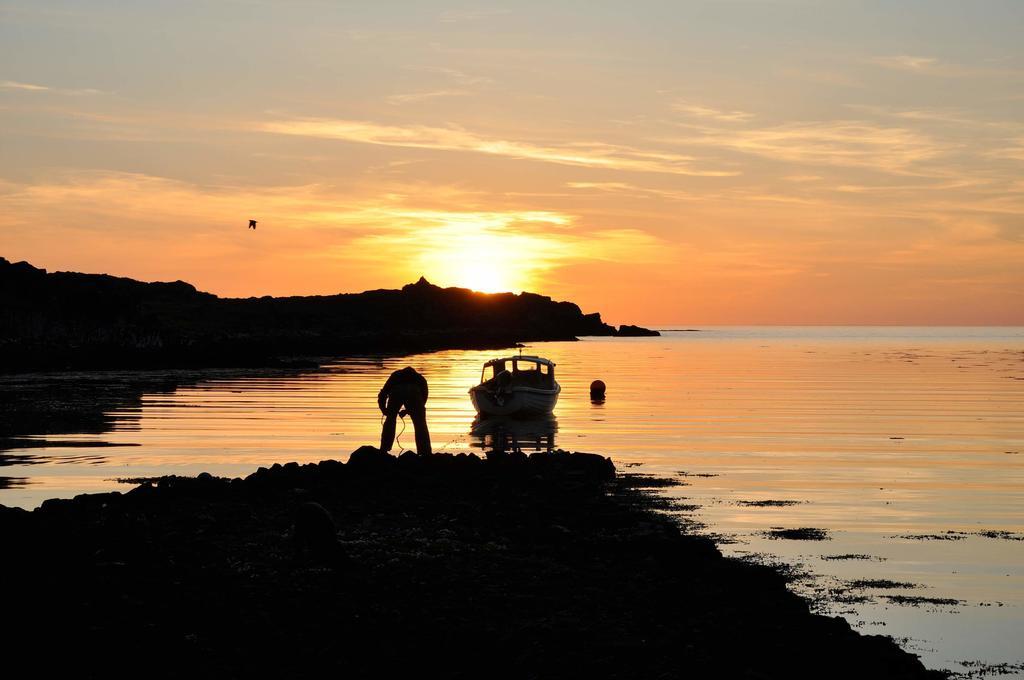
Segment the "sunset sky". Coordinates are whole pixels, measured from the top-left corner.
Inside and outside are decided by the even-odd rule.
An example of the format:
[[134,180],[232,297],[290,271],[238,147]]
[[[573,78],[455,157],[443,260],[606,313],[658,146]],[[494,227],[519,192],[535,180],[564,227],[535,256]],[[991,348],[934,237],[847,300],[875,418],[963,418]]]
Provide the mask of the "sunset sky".
[[576,302],[616,323],[1024,324],[1024,1],[713,0],[466,3],[302,0],[164,1],[0,0],[0,256],[55,270],[102,272],[148,280],[183,279],[222,296],[317,294],[400,286],[423,275],[435,283],[489,290],[529,290]]

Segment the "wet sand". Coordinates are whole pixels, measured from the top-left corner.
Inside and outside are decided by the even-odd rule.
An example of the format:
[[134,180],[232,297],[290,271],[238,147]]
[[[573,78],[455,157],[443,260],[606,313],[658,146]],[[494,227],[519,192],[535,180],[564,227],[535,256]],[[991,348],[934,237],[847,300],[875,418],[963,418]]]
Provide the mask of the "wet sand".
[[[47,502],[33,512],[0,507],[0,528],[7,544],[2,569],[9,611],[3,635],[9,649],[25,654],[59,641],[60,653],[34,657],[36,672],[71,670],[80,678],[134,671],[160,677],[318,676],[330,671],[349,677],[385,677],[413,667],[418,677],[615,678],[724,677],[940,678],[886,637],[857,635],[843,619],[811,614],[805,601],[789,592],[780,572],[723,557],[710,539],[687,534],[659,509],[665,501],[643,490],[656,482],[616,473],[610,460],[595,455],[562,453],[415,456],[391,457],[364,447],[346,463],[273,466],[241,479],[165,477],[124,494],[94,494]],[[295,542],[295,512],[310,500],[321,504],[333,518],[331,550]]]

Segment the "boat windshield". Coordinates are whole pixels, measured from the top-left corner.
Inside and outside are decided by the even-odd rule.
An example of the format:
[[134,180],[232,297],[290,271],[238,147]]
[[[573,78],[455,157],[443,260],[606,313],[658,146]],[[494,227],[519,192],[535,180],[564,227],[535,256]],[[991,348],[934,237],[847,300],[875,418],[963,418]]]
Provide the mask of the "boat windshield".
[[484,366],[481,377],[481,383],[489,383],[497,379],[499,375],[507,371],[510,375],[512,385],[518,385],[547,388],[553,386],[553,365],[532,359],[522,358],[515,358],[490,362]]

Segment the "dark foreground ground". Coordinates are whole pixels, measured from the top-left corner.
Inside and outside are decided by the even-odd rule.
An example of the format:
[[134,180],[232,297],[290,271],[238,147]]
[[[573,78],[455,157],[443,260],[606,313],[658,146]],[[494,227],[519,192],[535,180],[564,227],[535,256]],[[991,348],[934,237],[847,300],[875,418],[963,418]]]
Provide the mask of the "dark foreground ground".
[[[938,678],[887,638],[859,636],[841,619],[810,614],[804,602],[786,590],[782,576],[766,568],[724,559],[708,539],[683,534],[602,457],[561,453],[481,459],[467,455],[393,458],[364,447],[349,462],[265,468],[243,480],[164,478],[124,494],[86,495],[70,501],[50,501],[32,513],[0,507],[4,609],[2,624],[3,663],[9,668],[27,664],[36,678],[60,669],[80,677],[394,677],[501,678]],[[317,513],[307,503],[316,500],[333,515],[339,541],[321,546]],[[297,532],[309,541],[296,542],[295,517],[307,513]]]

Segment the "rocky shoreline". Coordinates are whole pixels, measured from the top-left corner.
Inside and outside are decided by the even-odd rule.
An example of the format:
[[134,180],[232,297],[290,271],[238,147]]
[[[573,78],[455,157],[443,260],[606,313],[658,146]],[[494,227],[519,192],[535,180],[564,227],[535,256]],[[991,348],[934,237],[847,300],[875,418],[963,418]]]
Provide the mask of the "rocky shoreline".
[[345,678],[390,677],[411,669],[416,677],[477,678],[939,678],[888,638],[856,634],[843,619],[812,614],[774,570],[724,558],[709,539],[686,534],[605,457],[561,452],[535,454],[390,456],[364,446],[343,463],[274,465],[241,479],[167,477],[145,481],[131,491],[48,501],[32,512],[0,506],[0,529],[7,557],[0,562],[6,595],[2,637],[11,656],[29,656],[35,675],[73,671],[78,678],[141,673],[159,677],[310,677],[333,673]]
[[106,275],[65,272],[51,273],[25,262],[11,263],[0,256],[0,373],[77,370],[253,367],[286,369],[315,367],[324,358],[365,353],[399,355],[446,349],[497,349],[535,341],[575,340],[579,336],[656,336],[659,332],[625,324],[618,329],[603,322],[599,313],[584,314],[576,304],[528,292],[485,294],[461,288],[441,288],[422,279],[399,290],[373,290],[360,293],[317,296],[221,298],[181,281],[149,283]]

